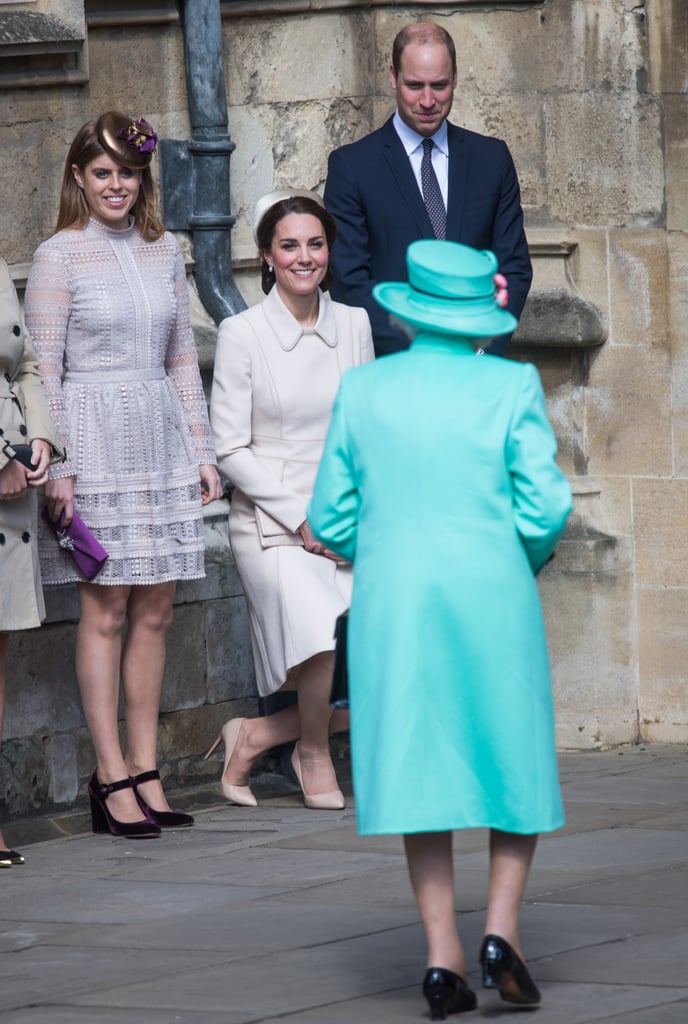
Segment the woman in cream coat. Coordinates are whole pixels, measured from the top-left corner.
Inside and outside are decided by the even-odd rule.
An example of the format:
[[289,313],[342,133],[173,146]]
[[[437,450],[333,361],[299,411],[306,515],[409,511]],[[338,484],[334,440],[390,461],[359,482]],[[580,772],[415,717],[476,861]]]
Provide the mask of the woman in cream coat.
[[335,233],[334,223],[316,193],[273,192],[258,202],[253,230],[263,259],[263,289],[268,295],[261,304],[222,322],[219,333],[210,414],[220,469],[234,485],[229,524],[231,544],[247,600],[259,694],[265,696],[287,685],[297,690],[298,703],[271,716],[229,720],[209,752],[223,739],[226,753],[221,787],[229,800],[248,806],[257,803],[247,784],[251,765],[259,754],[277,745],[296,740],[292,762],[308,807],[341,808],[344,804],[329,753],[328,734],[348,727],[348,713],[329,708],[335,619],[350,604],[351,568],[314,539],[305,517],[337,389],[344,371],[374,358],[367,313],[332,302],[322,291],[329,284],[329,252]]
[[[36,529],[36,487],[45,481],[49,462],[62,456],[51,418],[33,350],[23,329],[19,305],[7,264],[0,259],[0,576],[2,583],[0,590],[0,741],[4,714],[5,664],[9,641],[8,632],[39,626],[45,614],[39,569]],[[0,831],[0,868],[23,863],[21,855],[7,848]],[[19,445],[32,447],[33,468],[24,465],[16,456],[22,452]]]

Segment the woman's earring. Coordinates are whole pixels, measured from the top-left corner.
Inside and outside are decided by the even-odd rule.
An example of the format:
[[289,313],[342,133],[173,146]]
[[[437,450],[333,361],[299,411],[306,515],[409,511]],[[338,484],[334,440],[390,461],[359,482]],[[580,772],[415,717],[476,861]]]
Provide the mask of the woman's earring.
[[267,265],[269,274],[270,273],[273,273],[274,271],[273,265],[272,265],[268,263]]

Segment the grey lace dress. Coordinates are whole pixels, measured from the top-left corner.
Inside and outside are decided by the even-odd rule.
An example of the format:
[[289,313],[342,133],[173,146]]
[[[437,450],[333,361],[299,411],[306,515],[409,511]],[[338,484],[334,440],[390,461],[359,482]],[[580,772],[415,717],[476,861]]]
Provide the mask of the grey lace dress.
[[[191,325],[183,257],[176,242],[168,232],[156,242],[144,241],[133,224],[126,230],[113,230],[92,220],[82,229],[60,231],[37,249],[26,289],[25,318],[33,339],[52,412],[66,446],[67,460],[50,471],[53,478],[75,476],[75,508],[111,556],[93,582],[106,585],[152,584],[204,576],[204,546],[199,464],[216,463]],[[69,555],[58,547],[52,534],[44,527],[39,536],[42,577],[47,585],[81,580]]]

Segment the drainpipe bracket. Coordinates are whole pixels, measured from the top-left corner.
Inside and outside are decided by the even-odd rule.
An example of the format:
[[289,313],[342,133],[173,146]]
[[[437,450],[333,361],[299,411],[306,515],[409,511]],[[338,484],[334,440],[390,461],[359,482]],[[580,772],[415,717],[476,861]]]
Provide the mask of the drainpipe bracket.
[[227,230],[232,228],[236,222],[236,218],[234,215],[216,216],[209,216],[195,215],[189,217],[188,225],[190,230]]
[[188,142],[180,140],[160,139],[159,144],[160,174],[160,188],[164,222],[169,231],[187,231],[191,229],[191,159]]
[[190,152],[194,153],[226,156],[230,156],[235,151],[236,147],[235,143],[227,136],[223,138],[202,140],[196,139],[192,139],[186,143]]

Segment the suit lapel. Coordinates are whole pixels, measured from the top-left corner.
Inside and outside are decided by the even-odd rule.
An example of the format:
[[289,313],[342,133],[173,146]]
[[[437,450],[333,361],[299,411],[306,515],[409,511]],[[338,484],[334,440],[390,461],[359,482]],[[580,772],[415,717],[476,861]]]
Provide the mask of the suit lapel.
[[454,241],[460,240],[467,185],[468,163],[468,149],[464,132],[459,127],[448,123],[448,148],[449,154],[447,232],[447,239]]
[[391,173],[396,182],[419,232],[419,237],[434,237],[432,226],[406,152],[394,128],[391,117],[381,128],[384,155]]

